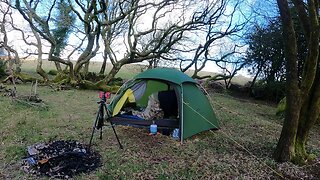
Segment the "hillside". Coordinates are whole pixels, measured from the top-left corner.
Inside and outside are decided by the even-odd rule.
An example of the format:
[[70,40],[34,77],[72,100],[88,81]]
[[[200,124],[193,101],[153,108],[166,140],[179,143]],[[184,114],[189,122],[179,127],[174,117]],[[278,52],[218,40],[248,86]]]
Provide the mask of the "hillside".
[[[143,65],[135,64],[129,64],[131,65],[126,65],[122,67],[122,68],[116,76],[116,77],[120,77],[126,79],[131,78],[133,74],[134,75],[140,73],[144,67]],[[39,75],[35,73],[36,65],[37,62],[34,60],[24,60],[22,64],[22,70],[25,72],[30,73],[40,78],[40,76]],[[232,82],[238,84],[243,85],[252,79],[241,75],[236,75],[238,76],[235,76]],[[102,62],[91,62],[89,67],[89,71],[92,72],[99,72],[101,67]],[[43,69],[47,72],[51,70],[55,69],[54,63],[46,60],[44,60],[43,63]],[[203,71],[205,72],[201,72],[198,74],[202,76],[209,75],[213,76],[217,73]],[[111,69],[111,64],[107,63],[106,73],[110,71]],[[194,71],[190,70],[186,72],[190,76],[193,72]]]

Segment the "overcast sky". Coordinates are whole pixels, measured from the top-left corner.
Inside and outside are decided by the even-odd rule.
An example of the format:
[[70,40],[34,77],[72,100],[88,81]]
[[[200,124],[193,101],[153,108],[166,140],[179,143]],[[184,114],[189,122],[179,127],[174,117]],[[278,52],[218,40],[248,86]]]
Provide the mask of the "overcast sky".
[[[255,12],[258,16],[255,16],[255,21],[261,21],[264,19],[263,15],[272,16],[277,13],[276,7],[273,1],[264,1],[252,0],[247,3],[242,5],[242,10],[241,8],[242,13],[249,15],[252,8],[253,8]],[[8,38],[12,46],[22,55],[28,48],[30,52],[31,51],[36,51],[35,47],[28,46],[22,41],[22,37],[20,32],[14,31],[10,31],[8,34]],[[31,31],[27,22],[23,18],[17,11],[13,11],[14,22],[19,28],[23,29],[31,34]],[[148,28],[151,24],[152,18],[147,14],[141,18],[139,24],[141,27]],[[222,71],[212,62],[208,62],[204,70],[207,71],[218,72]],[[103,46],[102,44],[99,53],[91,60],[96,61],[101,61],[103,60],[102,56]],[[81,41],[73,34],[70,35],[69,43],[77,44]],[[222,43],[226,44],[227,43],[235,43],[230,40],[224,39]],[[120,55],[126,51],[121,52],[121,49],[126,49],[120,46],[118,51],[119,55]],[[167,18],[173,19],[175,14],[171,13]],[[48,52],[49,48],[48,46],[44,46],[44,52]],[[247,75],[246,70],[242,70],[240,73],[243,75]],[[237,20],[240,21],[242,17],[239,15]],[[75,54],[74,57],[75,59],[80,54]],[[5,8],[5,5],[1,4],[1,8]],[[217,46],[216,51],[219,52],[219,46]],[[121,40],[119,40],[119,44],[122,44]],[[232,10],[232,7],[228,7],[229,9]],[[164,18],[162,23],[165,23]],[[7,31],[11,30],[8,27]],[[243,50],[245,51],[245,47]]]

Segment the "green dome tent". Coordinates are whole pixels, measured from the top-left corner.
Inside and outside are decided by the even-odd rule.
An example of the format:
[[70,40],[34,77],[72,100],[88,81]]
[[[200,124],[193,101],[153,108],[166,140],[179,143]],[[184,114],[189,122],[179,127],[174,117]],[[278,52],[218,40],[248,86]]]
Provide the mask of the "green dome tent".
[[[206,130],[219,128],[218,122],[211,105],[208,99],[197,82],[185,74],[177,70],[168,68],[157,68],[153,69],[147,70],[139,74],[122,86],[116,95],[108,106],[108,110],[111,117],[108,118],[111,123],[116,124],[122,124],[117,122],[117,117],[125,106],[130,103],[135,103],[140,106],[146,107],[149,95],[155,92],[160,92],[171,91],[175,93],[177,108],[177,117],[169,122],[177,122],[174,126],[180,129],[180,137],[181,141],[193,135]],[[135,125],[135,121],[130,122],[130,120],[126,120],[126,125]],[[173,98],[168,98],[163,102],[170,102]],[[143,121],[148,123],[144,123],[144,125],[149,125],[151,121]],[[155,121],[159,123],[160,128],[162,121]],[[173,105],[168,107],[172,109]]]

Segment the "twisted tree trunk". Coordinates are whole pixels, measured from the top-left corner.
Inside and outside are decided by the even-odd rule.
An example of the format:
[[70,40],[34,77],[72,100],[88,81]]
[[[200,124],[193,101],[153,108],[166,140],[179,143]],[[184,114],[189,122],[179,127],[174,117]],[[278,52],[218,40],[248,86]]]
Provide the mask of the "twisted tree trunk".
[[319,65],[320,61],[319,54],[319,41],[320,31],[318,15],[319,5],[316,5],[313,0],[307,0],[308,8],[305,7],[304,1],[300,0],[293,0],[294,6],[298,11],[300,22],[303,26],[308,44],[308,54],[305,60],[301,85],[299,86],[297,59],[297,41],[295,36],[295,32],[289,6],[287,0],[277,0],[278,5],[282,21],[286,61],[286,83],[287,87],[286,101],[287,99],[285,118],[280,138],[275,151],[274,156],[277,161],[292,161],[299,164],[305,163],[310,157],[306,150],[306,144],[308,135],[310,130],[318,118],[320,111],[320,69]]

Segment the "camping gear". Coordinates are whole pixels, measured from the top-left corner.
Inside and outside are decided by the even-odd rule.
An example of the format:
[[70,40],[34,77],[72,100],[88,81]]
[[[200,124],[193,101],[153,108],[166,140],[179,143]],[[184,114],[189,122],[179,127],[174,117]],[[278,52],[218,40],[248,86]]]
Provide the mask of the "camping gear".
[[180,136],[179,133],[180,135],[179,130],[180,129],[176,128],[173,130],[172,137],[173,139],[178,140],[179,140]]
[[[218,121],[215,115],[212,107],[205,92],[196,81],[180,71],[168,68],[153,68],[145,71],[137,75],[131,80],[125,83],[107,106],[108,114],[107,120],[113,125],[128,125],[136,127],[149,127],[154,121],[157,125],[158,129],[179,129],[179,137],[182,143],[184,139],[185,139],[200,132],[212,129],[218,129],[219,127]],[[144,120],[121,116],[126,113],[125,110],[128,105],[135,104],[139,107],[146,107],[148,103],[148,97],[155,92],[158,92],[158,98],[160,102],[160,107],[164,110],[164,115],[163,119],[154,119]]]
[[153,124],[150,125],[150,133],[154,135],[157,134],[157,126],[153,120]]
[[[104,119],[105,115],[108,116],[110,116],[107,108],[106,103],[107,98],[110,98],[110,94],[109,92],[103,93],[105,92],[101,92],[99,93],[100,101],[96,102],[100,105],[99,106],[95,122],[94,123],[93,128],[90,139],[89,145],[89,149],[90,149],[92,142],[93,136],[96,129],[99,130],[100,128],[100,139],[102,139],[102,128],[104,124]],[[123,147],[121,143],[120,142],[115,130],[114,126],[112,124],[111,128],[112,127],[114,133],[120,148],[123,149]]]

